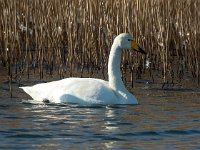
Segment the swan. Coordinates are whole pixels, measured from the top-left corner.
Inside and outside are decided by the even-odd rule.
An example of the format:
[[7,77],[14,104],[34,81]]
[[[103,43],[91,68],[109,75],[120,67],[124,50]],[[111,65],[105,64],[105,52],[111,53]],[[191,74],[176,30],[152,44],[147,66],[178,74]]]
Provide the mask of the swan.
[[139,104],[135,96],[127,90],[122,80],[121,75],[120,67],[122,50],[125,49],[131,49],[141,53],[146,54],[146,52],[141,48],[139,46],[135,41],[132,35],[125,33],[121,33],[115,38],[111,48],[108,64],[108,81],[103,80],[94,78],[74,78],[76,77],[66,78],[58,81],[54,81],[46,83],[42,83],[32,86],[20,87],[35,100],[42,101],[46,101],[56,103],[76,103],[81,105],[94,104],[103,104],[107,105],[118,104]]

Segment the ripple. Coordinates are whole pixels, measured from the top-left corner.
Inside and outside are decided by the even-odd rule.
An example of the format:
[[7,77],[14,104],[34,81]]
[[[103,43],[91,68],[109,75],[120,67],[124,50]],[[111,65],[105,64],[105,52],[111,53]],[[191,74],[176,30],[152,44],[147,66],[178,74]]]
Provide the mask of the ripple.
[[6,104],[2,104],[1,106],[0,104],[0,109],[6,109],[11,107],[11,105]]
[[200,131],[198,130],[185,130],[187,131],[183,130],[170,130],[163,132],[166,134],[170,134],[174,135],[172,134],[179,135],[185,135],[196,134],[200,134]]
[[197,92],[193,89],[187,88],[146,88],[142,90],[147,91],[151,91],[155,92],[153,91],[158,92],[185,92],[183,93],[188,92]]
[[98,136],[98,139],[100,137],[102,141],[103,140],[114,141],[126,141],[126,139],[120,138],[116,136],[107,136],[103,135],[103,136]]
[[76,134],[65,133],[62,133],[58,134],[59,136],[66,137],[82,137],[84,135]]
[[10,138],[49,138],[53,136],[49,134],[44,135],[36,134],[16,134],[12,135],[8,135],[5,137]]
[[165,98],[170,99],[175,99],[176,97],[175,96],[163,95],[160,95],[156,96],[143,96],[144,98],[148,98],[148,99],[152,98],[157,99],[167,99]]
[[139,132],[129,133],[123,133],[118,134],[116,135],[126,137],[139,136],[156,136],[160,135],[160,133],[155,131],[147,131],[143,132]]
[[[84,105],[86,106],[82,105],[84,106],[78,105],[74,105],[74,108],[85,108],[96,109],[100,109],[105,108],[105,105]],[[73,106],[72,105],[72,107],[73,107]]]
[[[140,88],[138,93],[142,96],[138,98],[141,103],[140,105],[112,105],[108,106],[104,105],[84,106],[80,106],[76,104],[71,104],[39,103],[32,100],[21,100],[16,101],[11,99],[7,99],[1,100],[0,109],[0,136],[1,140],[0,144],[0,148],[5,149],[7,145],[11,149],[52,149],[51,145],[55,145],[54,149],[100,149],[106,148],[106,144],[111,149],[127,149],[131,148],[140,149],[176,149],[176,147],[182,148],[187,145],[186,149],[194,149],[198,147],[200,131],[199,124],[199,106],[197,102],[199,97],[197,95],[195,103],[191,100],[190,94],[186,93],[190,97],[185,96],[184,91],[192,92],[196,90],[187,89],[170,89],[165,90],[157,88],[149,89],[149,94]],[[165,98],[174,98],[172,102],[166,101]],[[175,94],[180,91],[180,96]],[[159,102],[156,98],[160,98]]]

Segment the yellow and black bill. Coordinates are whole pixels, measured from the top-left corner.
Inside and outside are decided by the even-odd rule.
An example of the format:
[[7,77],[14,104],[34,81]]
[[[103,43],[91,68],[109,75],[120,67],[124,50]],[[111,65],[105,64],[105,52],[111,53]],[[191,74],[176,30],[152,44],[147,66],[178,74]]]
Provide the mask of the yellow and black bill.
[[132,41],[131,42],[131,46],[134,51],[139,52],[143,54],[147,54],[144,49],[142,49],[134,40]]

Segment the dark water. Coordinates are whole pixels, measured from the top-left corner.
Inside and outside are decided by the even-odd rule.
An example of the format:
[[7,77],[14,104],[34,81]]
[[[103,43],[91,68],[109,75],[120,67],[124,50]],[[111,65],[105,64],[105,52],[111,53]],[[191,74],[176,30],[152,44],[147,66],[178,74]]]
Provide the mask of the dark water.
[[29,100],[28,96],[18,89],[16,84],[13,88],[14,92],[14,98],[10,99],[8,95],[8,89],[6,84],[1,84],[0,88],[0,149],[75,149],[137,149],[141,150],[152,149],[200,149],[200,90],[197,88],[190,88],[186,89],[182,88],[171,88],[166,90],[150,85],[145,82],[136,82],[134,90],[135,94],[138,98],[140,103],[139,105],[90,106],[81,107],[77,105],[53,104],[35,103]]

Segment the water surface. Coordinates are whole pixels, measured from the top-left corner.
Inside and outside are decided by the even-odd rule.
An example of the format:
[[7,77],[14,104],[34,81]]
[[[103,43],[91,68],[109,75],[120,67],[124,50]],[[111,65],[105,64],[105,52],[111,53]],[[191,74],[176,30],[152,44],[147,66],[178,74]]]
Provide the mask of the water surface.
[[14,94],[13,92],[14,99],[9,98],[9,92],[7,83],[2,83],[0,87],[0,141],[0,149],[86,149],[138,149],[142,150],[151,149],[200,149],[200,90],[197,88],[175,88],[163,89],[158,86],[150,85],[145,82],[137,82],[136,80],[133,90],[139,101],[140,105],[119,105],[107,106],[103,105],[91,106],[81,106],[73,104],[67,105],[68,104],[34,103],[22,90],[18,89],[17,83],[13,85]]

